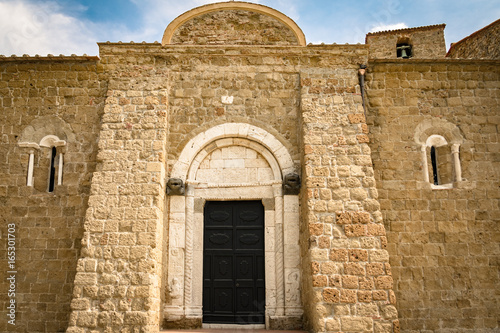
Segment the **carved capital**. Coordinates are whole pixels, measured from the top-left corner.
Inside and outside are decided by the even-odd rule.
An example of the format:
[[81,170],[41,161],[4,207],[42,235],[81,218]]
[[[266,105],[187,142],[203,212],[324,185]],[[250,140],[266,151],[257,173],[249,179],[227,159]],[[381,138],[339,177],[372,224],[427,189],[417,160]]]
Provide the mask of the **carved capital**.
[[286,195],[298,195],[300,191],[301,184],[301,180],[299,175],[295,173],[286,174],[283,180],[283,194]]
[[185,194],[185,185],[182,179],[176,178],[170,178],[167,182],[166,190],[166,194],[169,195],[181,195],[181,196]]

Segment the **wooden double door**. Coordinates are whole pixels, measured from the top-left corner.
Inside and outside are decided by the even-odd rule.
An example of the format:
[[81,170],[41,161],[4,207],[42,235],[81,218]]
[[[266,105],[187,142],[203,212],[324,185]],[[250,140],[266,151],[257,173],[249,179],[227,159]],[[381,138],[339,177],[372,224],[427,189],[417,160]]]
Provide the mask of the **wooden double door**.
[[250,324],[263,324],[265,319],[264,224],[264,209],[261,201],[212,201],[206,203],[204,211],[204,251],[203,274],[203,323]]

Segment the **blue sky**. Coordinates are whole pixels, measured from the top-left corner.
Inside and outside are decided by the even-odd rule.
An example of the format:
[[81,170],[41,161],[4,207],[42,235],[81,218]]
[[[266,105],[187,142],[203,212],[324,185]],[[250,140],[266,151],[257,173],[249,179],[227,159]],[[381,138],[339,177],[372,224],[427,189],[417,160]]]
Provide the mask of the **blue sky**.
[[[0,0],[0,54],[11,55],[80,54],[98,55],[98,48],[95,42],[116,41],[152,42],[161,40],[165,27],[177,16],[190,9],[201,5],[219,1],[203,0]],[[272,7],[294,19],[304,32],[308,43],[364,43],[364,36],[371,31],[375,31],[446,23],[445,35],[447,46],[500,18],[500,1],[495,0],[246,0]]]

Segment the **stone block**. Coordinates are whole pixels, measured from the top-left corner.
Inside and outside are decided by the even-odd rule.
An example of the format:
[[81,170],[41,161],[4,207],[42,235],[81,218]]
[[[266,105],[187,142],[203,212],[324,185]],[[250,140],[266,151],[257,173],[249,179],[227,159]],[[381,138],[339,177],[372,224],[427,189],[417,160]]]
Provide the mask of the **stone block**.
[[360,277],[359,280],[359,288],[363,290],[372,290],[374,287],[374,283],[372,278],[368,277]]
[[345,225],[344,228],[345,235],[348,237],[361,237],[366,235],[367,234],[366,227],[365,225]]
[[367,212],[353,212],[351,213],[352,219],[352,223],[357,223],[368,224],[370,221],[370,214]]
[[323,275],[316,275],[312,277],[312,283],[313,287],[324,287],[328,285],[328,280],[327,276]]
[[363,276],[365,275],[365,271],[364,266],[358,263],[345,263],[344,266],[344,273],[350,275],[354,275]]
[[328,250],[326,249],[312,249],[311,252],[311,260],[317,260],[319,261],[328,260]]
[[389,260],[389,253],[385,250],[368,250],[369,257],[371,262],[373,263],[378,262],[388,262]]
[[368,303],[372,302],[372,291],[364,290],[359,290],[357,295],[358,299],[359,302]]
[[362,317],[342,317],[341,319],[341,323],[342,331],[349,332],[362,332],[373,331],[373,320],[372,318]]
[[375,290],[372,292],[373,298],[374,300],[381,301],[386,301],[388,298],[387,291],[383,290]]
[[83,311],[78,314],[77,325],[81,327],[95,328],[97,325],[97,319],[98,313],[96,312],[83,312]]
[[359,249],[352,249],[348,251],[349,253],[349,261],[354,262],[364,261],[368,261],[368,251]]
[[309,231],[310,235],[318,236],[323,234],[323,224],[318,223],[316,224],[309,224]]
[[379,308],[380,307],[376,304],[371,303],[373,304],[358,304],[356,307],[356,315],[363,317],[370,317],[374,318],[376,317],[380,317]]
[[348,303],[353,304],[357,302],[357,292],[356,290],[352,290],[342,289],[340,293],[340,302],[343,303]]
[[330,288],[324,288],[322,292],[322,294],[324,302],[329,303],[339,303],[340,301],[340,293],[338,290]]
[[321,273],[328,275],[341,273],[339,271],[339,268],[337,264],[330,262],[323,262],[325,263],[321,263]]
[[382,306],[381,309],[382,315],[384,319],[397,319],[398,317],[398,313],[396,307],[392,305],[384,305],[386,306]]
[[71,301],[71,305],[70,305],[72,310],[89,310],[90,308],[90,302],[88,299],[84,299],[80,298],[78,299],[74,299]]
[[353,124],[365,123],[366,121],[364,114],[360,113],[361,114],[348,114],[348,118],[350,123]]
[[340,262],[347,262],[348,260],[348,250],[344,249],[332,249],[330,252],[330,257],[329,255],[330,260]]
[[80,272],[76,274],[74,283],[77,285],[87,286],[94,285],[97,283],[97,277],[96,273],[84,273]]
[[377,275],[383,275],[385,274],[384,265],[383,263],[370,263],[366,264],[366,271],[368,275],[376,276]]
[[342,287],[348,289],[358,289],[358,277],[354,276],[349,276],[346,275],[342,276]]
[[375,281],[376,288],[381,289],[392,289],[393,283],[393,278],[390,276],[379,276],[374,278],[374,283]]
[[350,213],[348,212],[337,212],[336,215],[336,223],[339,224],[350,224],[352,221],[352,217]]

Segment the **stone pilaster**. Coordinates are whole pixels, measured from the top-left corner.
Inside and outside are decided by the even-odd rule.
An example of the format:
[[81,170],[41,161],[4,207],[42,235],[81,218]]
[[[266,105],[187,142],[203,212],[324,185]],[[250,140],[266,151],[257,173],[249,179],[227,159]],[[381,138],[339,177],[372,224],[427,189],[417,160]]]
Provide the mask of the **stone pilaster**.
[[385,249],[387,242],[381,216],[367,136],[368,132],[357,82],[357,71],[353,69],[332,70],[321,74],[301,74],[304,183],[305,187],[302,192],[304,231],[301,235],[304,275],[303,285],[307,323],[313,331],[386,332],[395,332],[399,331],[388,253]]
[[91,194],[85,222],[81,256],[78,263],[71,307],[72,311],[67,332],[108,332],[125,331],[158,332],[160,317],[160,299],[162,259],[165,170],[164,166],[167,116],[167,92],[162,85],[143,82],[144,86],[140,91],[134,90],[131,81],[111,81],[107,96],[99,142],[98,167],[92,178]]

